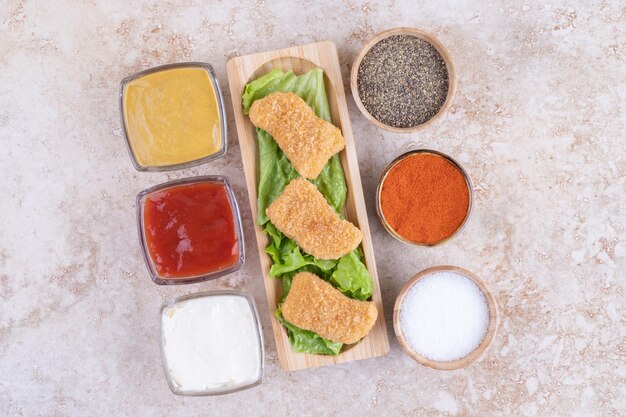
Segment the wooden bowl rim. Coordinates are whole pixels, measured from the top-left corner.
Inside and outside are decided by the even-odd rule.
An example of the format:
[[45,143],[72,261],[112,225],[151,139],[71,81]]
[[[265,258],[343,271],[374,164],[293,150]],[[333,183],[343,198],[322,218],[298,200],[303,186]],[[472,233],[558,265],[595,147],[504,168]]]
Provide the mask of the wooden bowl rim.
[[[499,324],[499,315],[497,303],[491,292],[484,281],[474,273],[464,268],[448,265],[442,265],[425,269],[415,275],[407,281],[401,290],[396,299],[393,312],[393,324],[395,333],[398,340],[404,351],[413,359],[421,364],[437,370],[454,370],[464,368],[483,357],[496,335]],[[465,357],[451,361],[440,361],[432,360],[420,354],[413,350],[404,336],[400,324],[400,314],[401,306],[407,293],[417,281],[431,274],[444,271],[453,272],[458,273],[471,280],[478,285],[479,289],[483,292],[489,308],[489,323],[484,338],[476,349]]]
[[[456,93],[456,85],[457,79],[455,66],[450,53],[446,47],[433,34],[416,28],[406,27],[397,27],[380,32],[367,42],[353,61],[351,70],[350,83],[353,97],[357,106],[361,112],[370,122],[379,127],[386,130],[398,133],[411,133],[419,131],[431,125],[443,116],[447,111],[451,105]],[[449,85],[446,99],[440,109],[432,118],[421,124],[412,127],[402,128],[387,125],[379,121],[370,114],[363,104],[358,93],[357,81],[358,69],[362,60],[372,46],[384,39],[394,35],[409,35],[417,37],[430,43],[439,53],[445,62],[448,72]]]
[[[392,237],[401,242],[409,245],[421,247],[434,247],[439,246],[451,240],[462,233],[469,222],[470,217],[473,211],[474,197],[474,188],[470,176],[460,163],[455,159],[444,153],[436,150],[423,148],[408,151],[400,155],[385,167],[379,178],[376,191],[376,212],[379,219],[384,228]],[[429,243],[412,241],[404,237],[394,230],[385,217],[382,208],[382,201],[381,196],[384,183],[387,177],[394,167],[405,159],[418,154],[430,154],[435,155],[444,159],[450,163],[460,172],[464,179],[468,188],[469,196],[468,206],[465,217],[456,230],[448,236],[438,241]]]

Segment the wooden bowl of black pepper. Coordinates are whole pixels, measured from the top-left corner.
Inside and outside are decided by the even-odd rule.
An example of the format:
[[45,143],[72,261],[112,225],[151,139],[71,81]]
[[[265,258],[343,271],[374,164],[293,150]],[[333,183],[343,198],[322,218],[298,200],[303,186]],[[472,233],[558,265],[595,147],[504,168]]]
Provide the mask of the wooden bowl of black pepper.
[[378,34],[365,45],[355,59],[351,71],[351,87],[353,96],[358,107],[369,121],[386,130],[403,133],[415,132],[429,126],[444,114],[451,104],[456,90],[456,74],[454,64],[448,51],[440,41],[431,34],[414,28],[401,27],[384,31]]

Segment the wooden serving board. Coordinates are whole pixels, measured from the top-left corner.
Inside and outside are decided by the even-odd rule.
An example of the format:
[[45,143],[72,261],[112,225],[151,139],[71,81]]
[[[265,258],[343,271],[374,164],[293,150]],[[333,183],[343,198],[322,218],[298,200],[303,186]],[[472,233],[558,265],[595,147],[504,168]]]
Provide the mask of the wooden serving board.
[[[378,278],[355,147],[343,85],[336,47],[334,43],[329,41],[232,58],[227,65],[228,78],[251,208],[255,221],[255,231],[278,356],[283,369],[290,371],[386,355],[389,350],[389,344]],[[244,87],[247,83],[265,74],[275,68],[285,71],[292,70],[296,75],[300,75],[315,67],[321,67],[325,74],[325,85],[332,116],[332,122],[341,129],[347,146],[339,155],[345,174],[348,190],[344,214],[347,219],[360,228],[364,236],[362,244],[366,265],[373,279],[373,299],[378,309],[379,317],[369,335],[356,345],[344,346],[344,350],[337,356],[312,355],[297,353],[291,347],[286,330],[275,317],[274,313],[282,291],[282,282],[269,276],[271,260],[264,250],[270,241],[256,222],[259,169],[258,145],[256,131],[248,117],[243,115],[241,98]]]

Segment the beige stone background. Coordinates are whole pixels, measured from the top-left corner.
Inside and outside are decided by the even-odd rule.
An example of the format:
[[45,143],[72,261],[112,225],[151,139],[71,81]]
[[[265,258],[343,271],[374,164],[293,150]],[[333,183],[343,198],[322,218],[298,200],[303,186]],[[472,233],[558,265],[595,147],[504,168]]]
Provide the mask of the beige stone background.
[[[626,416],[626,240],[626,3],[619,1],[534,2],[476,1],[279,1],[209,2],[191,1],[4,1],[0,6],[0,415],[13,416],[279,416],[299,415],[530,416]],[[420,366],[403,353],[390,330],[391,351],[386,357],[288,374],[278,366],[263,288],[237,139],[231,116],[228,156],[200,167],[164,174],[135,172],[123,143],[118,106],[118,89],[121,78],[142,69],[165,63],[194,60],[212,63],[224,90],[228,92],[225,67],[228,57],[329,39],[338,45],[346,89],[351,62],[359,49],[375,32],[404,24],[434,32],[451,50],[459,75],[458,92],[449,114],[433,127],[416,134],[391,134],[369,125],[348,96],[388,322],[396,294],[407,279],[425,267],[453,263],[482,275],[497,297],[502,313],[501,329],[485,360],[464,370],[443,373]],[[154,285],[146,273],[136,234],[134,198],[140,190],[169,179],[216,172],[230,177],[241,205],[249,256],[243,271],[209,283],[168,288]],[[259,305],[266,339],[266,376],[261,387],[218,398],[188,398],[172,396],[165,382],[157,342],[157,312],[163,300],[195,291],[232,287],[252,291]],[[459,238],[439,248],[418,249],[399,244],[386,234],[374,216],[374,191],[381,169],[401,152],[418,147],[436,148],[457,158],[469,172],[475,184],[475,210],[467,229]],[[227,109],[231,115],[231,97],[226,93]]]

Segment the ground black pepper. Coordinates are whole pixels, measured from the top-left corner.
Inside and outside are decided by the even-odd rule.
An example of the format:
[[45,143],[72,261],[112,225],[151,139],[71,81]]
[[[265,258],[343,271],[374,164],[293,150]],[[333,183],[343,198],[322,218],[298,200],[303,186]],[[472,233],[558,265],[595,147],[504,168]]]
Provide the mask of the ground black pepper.
[[393,35],[382,40],[371,47],[359,65],[357,76],[357,85],[359,96],[364,106],[371,115],[383,124],[400,128],[414,127],[427,121],[437,114],[445,102],[449,86],[448,72],[444,60],[436,49],[426,41],[411,35]]

